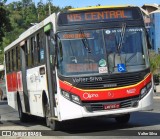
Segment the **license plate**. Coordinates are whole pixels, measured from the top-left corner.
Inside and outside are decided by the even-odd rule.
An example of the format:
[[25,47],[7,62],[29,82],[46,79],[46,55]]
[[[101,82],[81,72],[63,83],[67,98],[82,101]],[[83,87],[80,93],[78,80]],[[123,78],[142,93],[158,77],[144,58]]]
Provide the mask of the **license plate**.
[[120,108],[120,104],[105,104],[104,107],[105,110],[116,109]]

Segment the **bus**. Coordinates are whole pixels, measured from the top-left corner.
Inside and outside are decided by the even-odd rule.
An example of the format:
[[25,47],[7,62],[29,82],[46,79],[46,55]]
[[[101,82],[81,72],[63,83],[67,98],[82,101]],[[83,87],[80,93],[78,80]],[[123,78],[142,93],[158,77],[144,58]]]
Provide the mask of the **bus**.
[[6,78],[7,93],[8,99],[8,104],[19,112],[20,121],[26,121],[29,115],[34,115],[46,118],[46,125],[53,130],[58,130],[63,121],[86,117],[103,116],[115,118],[116,122],[121,123],[125,123],[129,122],[131,112],[153,110],[153,81],[150,67],[148,51],[150,47],[149,40],[145,27],[142,13],[139,7],[135,6],[99,6],[95,7],[79,8],[67,10],[66,12],[54,13],[43,21],[30,28],[19,36],[20,37],[5,48]]
[[0,65],[0,100],[3,100],[7,98],[6,92],[6,88],[5,77],[5,70],[4,65]]

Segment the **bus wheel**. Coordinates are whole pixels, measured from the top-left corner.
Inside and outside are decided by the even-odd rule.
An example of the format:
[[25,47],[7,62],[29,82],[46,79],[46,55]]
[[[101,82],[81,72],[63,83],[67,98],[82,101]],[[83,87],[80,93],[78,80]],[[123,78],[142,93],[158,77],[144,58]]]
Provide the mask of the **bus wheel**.
[[55,120],[50,120],[50,128],[55,131],[56,131],[60,129],[60,122]]
[[47,103],[45,106],[45,113],[46,125],[51,128],[51,129],[55,131],[58,130],[59,130],[60,126],[60,122],[52,119],[49,119],[50,115],[51,115],[50,112],[49,106]]
[[45,114],[46,126],[50,127],[49,126],[49,124],[50,122],[48,117],[50,117],[49,109],[49,105],[47,103],[45,106]]
[[124,124],[129,122],[130,116],[130,114],[126,114],[115,118],[116,122],[120,123],[124,123]]
[[22,108],[21,101],[20,103],[20,98],[18,98],[18,109],[19,117],[21,122],[26,122],[27,121],[27,117],[25,113],[23,113]]

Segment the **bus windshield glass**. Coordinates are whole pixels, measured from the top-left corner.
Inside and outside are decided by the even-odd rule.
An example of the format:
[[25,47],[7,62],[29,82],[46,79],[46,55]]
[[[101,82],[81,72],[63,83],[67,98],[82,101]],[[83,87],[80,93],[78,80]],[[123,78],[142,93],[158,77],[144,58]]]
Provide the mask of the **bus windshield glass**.
[[[104,29],[90,30],[84,30],[80,29],[76,31],[61,32],[57,34],[58,38],[58,65],[59,73],[65,76],[85,75],[102,74],[111,74],[123,72],[132,72],[136,71],[143,70],[149,67],[149,64],[146,44],[145,33],[143,28],[130,28],[126,27],[125,29],[121,28]],[[119,70],[119,64],[124,66],[125,70]]]

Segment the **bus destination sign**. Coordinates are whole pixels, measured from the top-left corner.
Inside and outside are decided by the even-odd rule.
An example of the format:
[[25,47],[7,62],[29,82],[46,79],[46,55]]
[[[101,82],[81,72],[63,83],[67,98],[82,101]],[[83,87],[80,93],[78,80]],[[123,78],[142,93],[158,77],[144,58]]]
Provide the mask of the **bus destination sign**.
[[75,24],[92,23],[98,22],[115,21],[121,21],[125,19],[131,20],[138,19],[139,15],[138,17],[139,14],[137,10],[129,9],[105,9],[107,10],[85,11],[74,12],[66,13],[61,13],[59,16],[58,21],[58,25],[64,25]]
[[115,11],[105,11],[91,12],[81,13],[71,14],[67,15],[67,18],[69,22],[73,22],[84,21],[88,21],[103,20],[111,19],[126,18],[131,18],[131,13],[127,12],[123,10],[119,10]]

